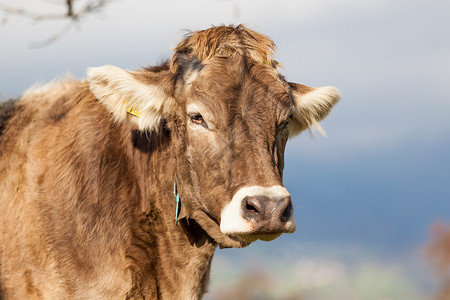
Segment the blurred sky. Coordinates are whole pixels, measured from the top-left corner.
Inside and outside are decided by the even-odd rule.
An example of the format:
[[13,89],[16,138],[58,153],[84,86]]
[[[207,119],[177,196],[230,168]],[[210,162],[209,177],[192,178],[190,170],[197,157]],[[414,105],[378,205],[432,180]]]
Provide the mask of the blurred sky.
[[[288,80],[313,86],[334,85],[341,89],[342,100],[323,123],[329,137],[311,136],[307,132],[287,143],[285,183],[294,197],[298,232],[280,239],[285,241],[349,243],[401,251],[418,246],[426,241],[430,224],[436,221],[450,222],[450,2],[446,0],[374,0],[370,1],[358,0],[271,1],[263,0],[222,1],[206,0],[116,0],[107,5],[101,12],[88,16],[57,41],[49,46],[32,49],[33,43],[45,40],[60,31],[68,23],[63,21],[47,21],[35,22],[19,16],[0,14],[4,21],[0,27],[0,93],[2,98],[15,97],[35,82],[46,82],[59,75],[70,74],[83,79],[86,67],[110,64],[129,69],[154,64],[171,56],[170,49],[178,43],[186,30],[204,29],[212,25],[240,23],[271,37],[278,46],[276,59],[285,65],[284,73]],[[64,7],[56,5],[57,0],[0,1],[2,3],[39,12],[63,12]]]

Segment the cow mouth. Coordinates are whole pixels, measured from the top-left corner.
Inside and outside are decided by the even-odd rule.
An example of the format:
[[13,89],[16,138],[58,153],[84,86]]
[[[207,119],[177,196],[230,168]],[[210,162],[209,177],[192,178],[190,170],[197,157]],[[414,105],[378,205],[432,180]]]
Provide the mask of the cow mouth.
[[282,233],[251,233],[247,234],[239,234],[232,236],[240,240],[245,243],[251,243],[257,240],[267,241],[271,241],[279,237]]
[[254,224],[251,220],[247,220],[249,227],[253,229],[247,232],[240,232],[226,233],[230,238],[241,241],[245,243],[251,243],[257,240],[268,241],[272,241],[280,236],[284,233],[292,233],[296,231],[295,223],[289,222],[283,226],[281,228],[277,226],[273,226],[273,224],[266,224],[256,229]]

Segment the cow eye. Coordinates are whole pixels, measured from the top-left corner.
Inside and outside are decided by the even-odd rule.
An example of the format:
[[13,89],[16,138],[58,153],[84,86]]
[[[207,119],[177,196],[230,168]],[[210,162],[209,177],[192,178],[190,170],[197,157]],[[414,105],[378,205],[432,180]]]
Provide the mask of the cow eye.
[[206,126],[206,124],[201,114],[194,114],[190,115],[190,120],[194,123],[199,125]]

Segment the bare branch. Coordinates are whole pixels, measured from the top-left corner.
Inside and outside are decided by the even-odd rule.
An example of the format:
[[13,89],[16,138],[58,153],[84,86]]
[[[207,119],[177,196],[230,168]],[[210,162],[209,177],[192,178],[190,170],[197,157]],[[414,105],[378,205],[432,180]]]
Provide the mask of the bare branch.
[[215,1],[228,2],[232,2],[232,11],[233,19],[236,21],[240,19],[241,15],[241,7],[239,2],[237,1],[239,0],[217,0]]
[[30,44],[30,48],[36,49],[37,48],[42,48],[48,46],[52,44],[61,38],[66,34],[73,28],[74,24],[73,22],[69,22],[61,31],[51,36],[47,39],[43,41],[39,42],[31,42]]
[[113,0],[94,0],[89,2],[77,11],[74,11],[74,7],[73,5],[75,0],[66,0],[67,13],[52,14],[38,13],[21,8],[14,7],[2,4],[0,4],[0,10],[10,14],[14,14],[31,19],[35,21],[52,20],[72,19],[77,20],[90,13],[95,12],[99,10],[106,4]]
[[71,17],[73,15],[72,0],[67,0],[66,2],[68,9],[67,16]]
[[46,40],[41,42],[36,42],[31,44],[31,48],[38,48],[50,45],[61,38],[71,30],[76,22],[90,14],[100,10],[108,3],[114,0],[93,0],[89,1],[80,8],[78,9],[74,6],[75,0],[66,0],[61,2],[66,8],[66,12],[51,14],[34,12],[26,9],[0,4],[0,11],[6,12],[2,20],[2,25],[6,24],[8,14],[16,15],[30,19],[36,22],[45,21],[64,20],[68,20],[69,23],[57,33],[53,35]]
[[96,12],[103,8],[103,6],[107,4],[108,2],[112,2],[114,0],[99,0],[95,1],[91,1],[91,2],[86,4],[83,8],[78,11],[78,12],[72,15],[77,18],[79,18],[90,13]]
[[24,8],[18,8],[7,6],[3,4],[0,4],[0,10],[1,10],[9,14],[19,15],[20,16],[31,19],[35,21],[50,20],[57,20],[66,19],[68,15],[64,14],[47,14],[37,13],[23,9]]

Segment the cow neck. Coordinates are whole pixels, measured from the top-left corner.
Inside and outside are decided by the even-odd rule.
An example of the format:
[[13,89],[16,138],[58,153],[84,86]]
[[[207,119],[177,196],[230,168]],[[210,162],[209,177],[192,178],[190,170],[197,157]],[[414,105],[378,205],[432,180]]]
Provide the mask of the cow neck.
[[174,190],[173,188],[173,193],[175,200],[176,207],[175,212],[175,225],[178,225],[178,220],[186,217],[184,210],[183,208],[183,213],[180,211],[182,210],[181,203],[181,197],[178,191],[178,188],[176,175],[175,173],[174,185],[173,183]]
[[[170,137],[132,131],[131,136],[132,143],[128,144],[130,163],[135,171],[136,181],[136,188],[138,195],[137,205],[133,208],[135,218],[131,225],[131,241],[126,254],[130,259],[130,268],[132,272],[132,289],[128,292],[129,297],[144,295],[154,295],[150,298],[184,299],[199,298],[194,296],[204,294],[208,282],[211,260],[217,245],[195,222],[188,222],[186,217],[181,218],[183,213],[183,195],[179,194],[181,201],[181,209],[177,224],[175,223],[176,201],[173,191],[175,168],[175,154],[172,148]],[[152,290],[154,286],[158,286],[157,294]]]

